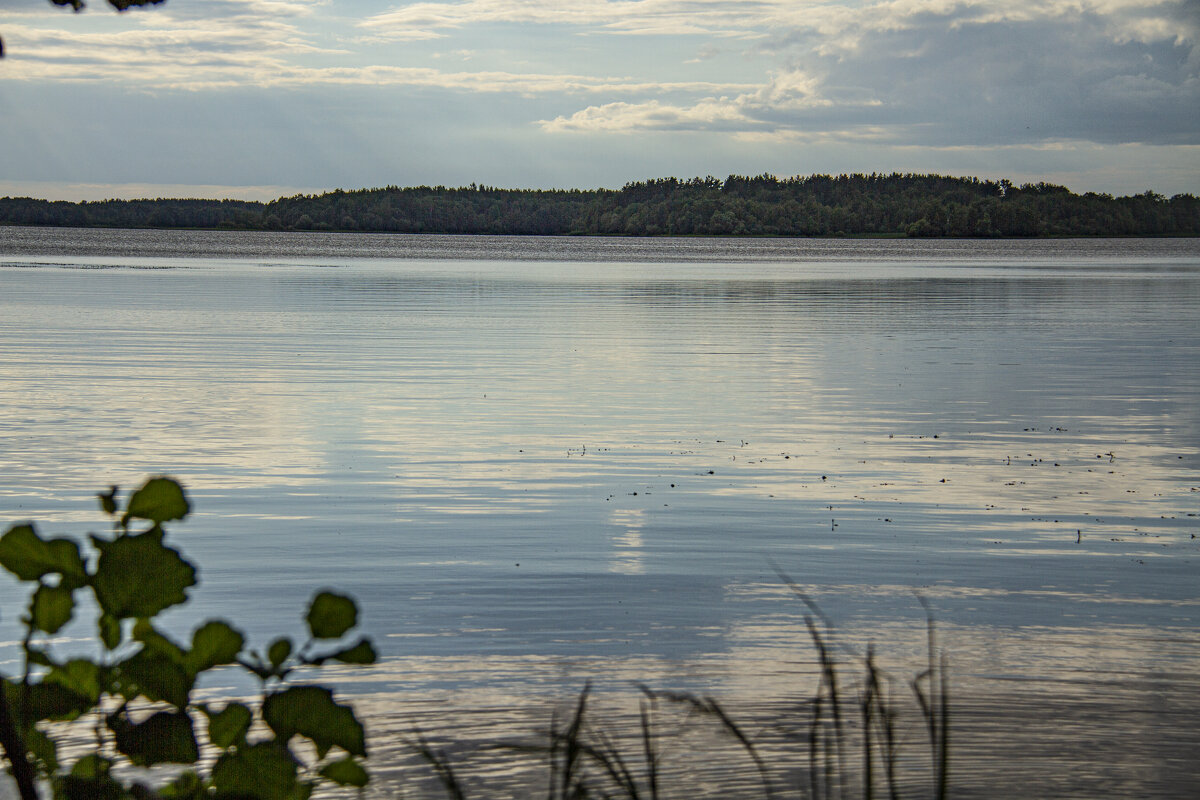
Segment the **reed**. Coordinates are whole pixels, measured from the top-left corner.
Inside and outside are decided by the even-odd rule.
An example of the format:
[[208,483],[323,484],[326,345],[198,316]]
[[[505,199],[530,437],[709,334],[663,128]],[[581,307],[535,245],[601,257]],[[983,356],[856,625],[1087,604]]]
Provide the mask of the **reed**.
[[408,745],[431,767],[439,782],[445,789],[452,800],[466,800],[466,794],[457,776],[451,759],[444,751],[434,748],[420,731],[416,731]]
[[[739,723],[715,697],[656,689],[641,684],[635,744],[615,734],[590,712],[591,683],[582,688],[565,723],[555,711],[540,743],[499,743],[492,747],[544,759],[546,800],[584,800],[591,798],[658,800],[663,796],[687,797],[693,794],[686,777],[673,776],[669,789],[664,787],[664,764],[673,736],[663,732],[660,718],[668,707],[684,712],[683,729],[704,724],[733,743],[756,775],[758,788],[751,793],[772,800],[795,797],[807,800],[845,800],[857,794],[866,800],[882,797],[897,800],[918,785],[911,779],[904,785],[902,750],[902,683],[879,666],[873,645],[861,657],[838,644],[836,628],[802,589],[781,573],[781,578],[808,609],[804,622],[817,655],[818,683],[815,691],[801,706],[801,718],[788,728],[784,747]],[[947,657],[939,646],[934,616],[925,598],[918,598],[926,613],[927,666],[906,682],[917,708],[929,750],[929,786],[918,794],[944,800],[949,794],[950,698]],[[410,746],[430,767],[451,800],[467,800],[467,790],[446,753],[433,747],[419,733]],[[801,778],[786,778],[801,763]],[[725,796],[750,796],[749,789]],[[486,784],[479,792],[487,798]]]

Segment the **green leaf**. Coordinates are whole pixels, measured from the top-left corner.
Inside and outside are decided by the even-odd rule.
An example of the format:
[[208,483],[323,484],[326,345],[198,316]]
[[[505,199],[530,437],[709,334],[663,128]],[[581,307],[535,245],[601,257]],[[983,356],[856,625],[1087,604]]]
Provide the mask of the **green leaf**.
[[54,665],[53,661],[46,650],[41,649],[31,644],[26,647],[26,653],[29,663],[49,667]]
[[264,681],[272,677],[274,673],[271,667],[267,666],[257,652],[252,652],[246,659],[239,661],[242,666]]
[[77,12],[83,9],[85,5],[83,0],[51,0],[52,3],[59,6],[65,6],[69,5]]
[[348,648],[333,654],[327,657],[349,664],[374,664],[377,659],[377,655],[370,641],[365,638]]
[[194,674],[221,665],[234,663],[244,645],[244,636],[222,620],[210,620],[193,633],[191,650],[185,656],[185,666]]
[[184,665],[185,653],[182,648],[154,628],[153,624],[150,620],[142,618],[136,621],[132,632],[134,640],[144,644],[146,650],[156,653],[180,665]]
[[199,752],[190,716],[185,712],[159,711],[140,723],[131,723],[119,717],[109,717],[109,726],[114,732],[118,750],[127,756],[134,765],[149,766],[162,763],[178,763],[191,764],[199,759]]
[[117,507],[116,496],[118,492],[118,486],[112,485],[108,493],[101,493],[97,494],[102,510],[107,514],[112,515],[116,513]]
[[27,721],[48,720],[66,720],[73,719],[92,708],[94,704],[90,698],[61,684],[53,682],[42,681],[31,684],[14,697],[10,695],[10,707],[18,709],[24,708]]
[[297,734],[310,738],[322,753],[337,745],[352,755],[366,756],[364,730],[351,708],[336,703],[329,688],[315,686],[295,686],[267,697],[262,704],[262,717],[284,743]]
[[120,645],[123,635],[121,624],[117,618],[107,613],[102,613],[98,620],[98,631],[101,641],[108,650],[114,650]]
[[42,731],[31,725],[22,732],[26,749],[31,754],[44,766],[47,773],[52,774],[58,771],[59,767],[56,744]]
[[55,800],[130,800],[131,796],[118,781],[107,775],[94,778],[82,778],[71,775],[60,777],[56,783]]
[[72,768],[70,774],[61,778],[58,783],[56,795],[66,800],[118,800],[127,796],[122,786],[109,775],[112,762],[104,757],[93,754],[79,759]]
[[0,689],[5,695],[4,700],[7,711],[17,729],[32,728],[36,719],[25,713],[22,707],[24,688],[23,684],[7,679],[0,673]]
[[168,521],[182,519],[190,512],[190,505],[182,487],[177,481],[168,477],[156,477],[149,480],[131,496],[122,523],[127,524],[130,518],[146,519],[158,524]]
[[[136,6],[157,5],[165,0],[109,0],[109,4],[119,11],[123,11]],[[62,0],[61,4],[69,3],[73,5],[78,2],[81,7],[83,5],[82,0]],[[54,0],[54,2],[60,2],[60,0]]]
[[267,655],[272,667],[277,668],[283,664],[291,653],[293,648],[292,642],[286,638],[278,638],[268,648]]
[[251,710],[246,706],[237,702],[229,702],[221,712],[212,712],[205,706],[200,707],[208,718],[208,733],[210,741],[217,747],[224,749],[236,744],[240,745],[244,743],[245,736],[251,725],[253,716]]
[[157,795],[161,798],[169,798],[173,800],[200,800],[206,796],[204,784],[198,773],[192,770],[187,770],[178,775],[175,780],[158,789]]
[[31,602],[31,619],[35,628],[49,634],[57,633],[73,616],[74,604],[73,591],[62,587],[52,587],[41,583],[36,591]]
[[178,661],[158,651],[144,649],[115,666],[121,694],[131,700],[141,695],[153,701],[164,701],[182,709],[188,705],[190,692],[194,684],[194,676]]
[[332,762],[324,766],[320,771],[321,775],[336,783],[344,786],[365,787],[369,781],[369,776],[366,770],[353,758],[349,757],[344,759]]
[[310,606],[306,620],[312,636],[318,639],[338,639],[357,624],[357,606],[351,598],[329,592],[321,592],[315,596]]
[[32,525],[18,525],[10,528],[0,539],[0,565],[24,581],[39,581],[47,574],[58,574],[63,577],[59,584],[65,588],[77,588],[87,583],[87,574],[76,543],[68,539],[58,539],[44,540],[39,537]]
[[57,684],[90,701],[93,705],[99,702],[102,691],[102,668],[87,659],[72,659],[63,664],[54,666],[46,674],[42,682]]
[[168,607],[187,602],[185,590],[196,583],[194,567],[175,550],[162,544],[162,530],[153,530],[142,535],[125,536],[109,541],[93,536],[91,540],[100,553],[92,584],[103,611],[115,618],[151,618]]
[[290,800],[298,786],[296,761],[284,747],[272,742],[262,742],[224,754],[218,759],[211,772],[211,780],[218,797],[225,796],[252,798],[263,800]]
[[79,759],[73,766],[69,774],[75,777],[84,778],[95,778],[108,775],[113,761],[96,754],[90,754]]

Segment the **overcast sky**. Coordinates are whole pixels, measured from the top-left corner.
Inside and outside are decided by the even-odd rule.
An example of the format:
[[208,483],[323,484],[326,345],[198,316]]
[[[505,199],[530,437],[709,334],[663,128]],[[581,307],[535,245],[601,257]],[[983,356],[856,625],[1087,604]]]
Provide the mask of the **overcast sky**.
[[7,55],[0,63],[0,194],[69,199],[144,196],[227,196],[257,199],[336,188],[479,183],[506,187],[613,188],[644,178],[765,173],[926,172],[1061,183],[1077,191],[1200,193],[1200,0],[912,0],[829,2],[810,0],[359,0],[180,0],[119,14],[99,0],[78,15],[43,0],[0,0],[0,31]]

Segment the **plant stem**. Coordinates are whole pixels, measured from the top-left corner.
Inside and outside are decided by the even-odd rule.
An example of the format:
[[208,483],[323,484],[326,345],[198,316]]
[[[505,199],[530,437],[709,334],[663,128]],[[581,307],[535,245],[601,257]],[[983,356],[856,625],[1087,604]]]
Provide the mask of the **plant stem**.
[[11,716],[7,699],[8,680],[0,677],[0,744],[3,748],[5,757],[9,763],[22,800],[39,800],[33,769],[29,762],[26,748]]

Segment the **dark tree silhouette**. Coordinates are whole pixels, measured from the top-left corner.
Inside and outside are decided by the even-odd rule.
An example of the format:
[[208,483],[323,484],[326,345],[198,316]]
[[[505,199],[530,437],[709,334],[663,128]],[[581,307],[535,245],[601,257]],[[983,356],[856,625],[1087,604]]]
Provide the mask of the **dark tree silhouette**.
[[0,224],[88,227],[348,231],[463,234],[681,236],[842,236],[983,237],[1200,235],[1200,200],[1187,193],[1168,198],[1152,192],[1123,197],[1092,193],[1078,195],[1061,186],[1042,183],[1015,186],[1010,182],[938,175],[896,174],[815,175],[780,178],[766,174],[753,177],[659,179],[629,183],[619,190],[532,190],[486,187],[386,187],[281,198],[268,203],[229,200],[169,199],[69,203],[23,198],[0,198]]

